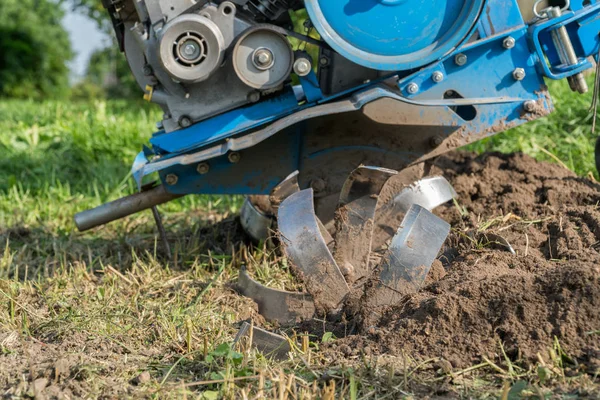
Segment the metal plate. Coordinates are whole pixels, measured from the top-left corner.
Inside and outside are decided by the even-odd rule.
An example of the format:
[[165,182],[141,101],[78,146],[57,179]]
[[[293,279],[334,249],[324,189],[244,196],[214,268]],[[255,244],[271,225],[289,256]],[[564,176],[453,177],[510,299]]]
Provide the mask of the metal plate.
[[477,22],[485,0],[306,0],[305,4],[311,20],[317,30],[330,46],[345,57],[358,64],[374,69],[396,71],[420,67],[441,58],[464,41]]

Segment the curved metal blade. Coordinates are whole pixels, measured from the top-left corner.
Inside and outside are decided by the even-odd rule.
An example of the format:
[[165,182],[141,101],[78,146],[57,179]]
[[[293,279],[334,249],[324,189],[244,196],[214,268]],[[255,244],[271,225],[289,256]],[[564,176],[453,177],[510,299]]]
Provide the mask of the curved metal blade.
[[237,345],[243,338],[247,337],[251,341],[250,345],[255,348],[267,357],[282,361],[288,359],[288,355],[292,349],[289,341],[285,337],[268,331],[252,325],[244,321],[232,344]]
[[457,195],[451,184],[443,176],[435,176],[422,179],[407,187],[396,196],[393,201],[394,209],[403,213],[407,212],[412,205],[416,204],[430,211],[447,202],[455,198]]
[[401,217],[409,210],[412,205],[416,204],[430,211],[455,198],[457,195],[451,184],[443,176],[436,176],[422,179],[406,187],[399,193],[394,198],[391,202],[380,208],[377,217],[378,224],[375,229],[373,248],[380,249],[385,243],[395,232]]
[[237,285],[243,295],[250,298],[256,302],[258,306],[260,314],[270,321],[276,321],[281,324],[291,324],[310,319],[315,315],[315,306],[312,297],[308,294],[291,292],[269,288],[252,279],[244,267],[239,274]]
[[273,218],[267,215],[266,215],[257,208],[247,196],[240,211],[240,221],[244,231],[256,241],[263,241],[269,238],[271,228],[273,224]]
[[288,197],[296,192],[300,191],[298,180],[299,171],[296,171],[291,174],[272,190],[270,194],[269,199],[272,205],[276,208]]
[[450,231],[450,225],[445,221],[421,206],[414,204],[408,211],[389,248],[381,262],[380,285],[374,297],[376,305],[390,305],[396,303],[407,294],[416,292],[422,285],[431,267],[443,245]]
[[292,195],[282,202],[278,211],[278,221],[281,240],[286,253],[293,265],[302,276],[308,291],[313,297],[317,306],[321,306],[327,311],[336,309],[349,291],[348,286],[324,240],[319,228],[314,210],[313,195],[313,189],[306,189]]
[[356,280],[369,275],[369,257],[371,250],[375,213],[377,208],[379,194],[386,183],[392,176],[396,175],[397,171],[378,167],[362,166],[353,171],[345,182],[340,195],[339,205],[335,217],[337,230],[336,237],[335,258],[350,283]]

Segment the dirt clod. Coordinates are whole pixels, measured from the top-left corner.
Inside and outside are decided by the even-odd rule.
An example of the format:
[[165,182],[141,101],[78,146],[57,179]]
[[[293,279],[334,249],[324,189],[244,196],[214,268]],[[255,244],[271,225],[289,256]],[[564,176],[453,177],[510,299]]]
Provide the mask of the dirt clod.
[[[445,266],[436,265],[424,288],[416,294],[405,296],[396,307],[362,310],[362,314],[378,315],[378,329],[373,329],[373,319],[366,319],[361,331],[363,335],[350,336],[339,343],[353,348],[368,348],[371,352],[427,358],[441,357],[455,367],[469,366],[485,357],[492,360],[503,360],[507,357],[515,361],[534,362],[540,358],[547,359],[550,349],[557,346],[572,358],[592,362],[600,350],[600,209],[600,184],[581,178],[559,166],[540,162],[521,154],[507,155],[489,154],[478,157],[468,154],[456,154],[439,159],[435,168],[452,182],[458,194],[459,207],[450,204],[436,211],[453,226],[453,230],[440,259]],[[518,255],[513,255],[495,246],[465,238],[465,232],[475,230],[501,235],[511,243]]]

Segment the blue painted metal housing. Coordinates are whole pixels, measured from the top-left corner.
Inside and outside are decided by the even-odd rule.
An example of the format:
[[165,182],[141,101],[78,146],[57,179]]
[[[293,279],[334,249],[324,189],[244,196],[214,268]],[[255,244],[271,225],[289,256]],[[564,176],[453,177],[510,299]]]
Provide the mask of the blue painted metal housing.
[[[301,184],[305,187],[316,177],[327,178],[333,167],[350,171],[358,165],[342,165],[348,160],[394,168],[409,165],[546,115],[553,110],[543,77],[555,79],[570,76],[590,66],[586,58],[597,54],[600,48],[600,3],[594,1],[585,7],[582,0],[572,0],[571,10],[558,19],[537,22],[529,27],[524,23],[515,0],[487,0],[483,16],[476,21],[474,36],[465,44],[459,31],[454,32],[459,47],[445,53],[432,50],[426,54],[434,57],[418,70],[404,69],[418,65],[408,62],[393,73],[345,92],[324,98],[314,73],[300,80],[306,98],[299,102],[291,89],[255,104],[226,113],[179,131],[158,134],[151,139],[154,153],[161,158],[150,161],[150,165],[181,158],[195,162],[178,162],[163,168],[155,168],[163,179],[170,174],[178,175],[177,183],[166,188],[173,193],[266,194],[293,171],[300,170]],[[396,87],[393,98],[373,98],[360,106],[360,110],[347,110],[342,114],[319,117],[317,110],[335,106],[377,87],[383,80],[393,91],[392,82]],[[581,63],[567,68],[561,65],[549,32],[560,26],[567,27]],[[230,142],[261,133],[260,139],[252,143],[253,147],[241,150],[241,162],[232,163],[222,149],[228,150]],[[371,4],[373,9],[401,7],[413,3],[393,0],[370,1],[360,0],[355,6]],[[197,162],[209,163],[211,172],[202,176],[197,170]],[[268,125],[282,127],[280,133],[263,134]],[[307,0],[307,8],[311,7],[322,2]],[[292,126],[282,123],[285,119],[296,121]],[[535,105],[529,112],[524,105],[528,102]],[[432,148],[432,139],[443,144]],[[511,47],[504,43],[511,38]],[[319,24],[312,21],[322,34]],[[382,117],[383,109],[390,110]],[[200,153],[209,155],[199,159]],[[337,10],[326,8],[333,14]],[[142,169],[144,161],[137,164]]]

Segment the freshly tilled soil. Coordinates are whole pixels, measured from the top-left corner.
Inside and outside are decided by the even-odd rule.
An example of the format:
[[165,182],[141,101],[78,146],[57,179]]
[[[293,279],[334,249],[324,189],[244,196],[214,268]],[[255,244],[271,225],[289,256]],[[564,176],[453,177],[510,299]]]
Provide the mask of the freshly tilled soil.
[[[330,348],[333,352],[350,348],[355,352],[396,355],[403,354],[425,359],[439,357],[448,361],[455,367],[466,367],[484,359],[503,360],[505,355],[514,361],[528,363],[547,358],[549,350],[558,344],[566,355],[598,368],[600,355],[600,184],[584,179],[557,165],[539,162],[522,154],[505,155],[488,154],[477,157],[470,154],[454,154],[437,160],[435,170],[449,179],[458,193],[458,205],[450,204],[435,211],[452,225],[453,229],[440,258],[441,264],[436,264],[426,286],[416,294],[407,296],[393,308],[361,310],[362,318],[361,334],[345,338]],[[477,232],[495,233],[502,236],[511,243],[517,254],[513,255],[500,245],[486,242]]]

